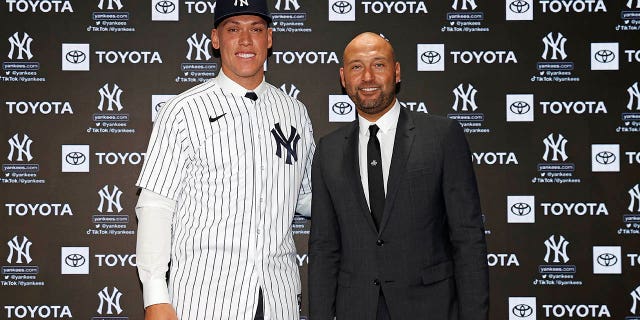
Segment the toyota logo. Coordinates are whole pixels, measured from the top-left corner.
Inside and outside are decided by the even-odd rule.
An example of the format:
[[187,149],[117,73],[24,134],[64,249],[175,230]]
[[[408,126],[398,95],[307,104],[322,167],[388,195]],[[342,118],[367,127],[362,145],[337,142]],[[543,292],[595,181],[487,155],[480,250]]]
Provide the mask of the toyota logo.
[[509,5],[509,9],[513,12],[519,14],[529,11],[530,7],[529,3],[525,1],[519,0],[514,0],[516,1],[512,1]]
[[509,107],[510,111],[515,114],[525,114],[529,112],[531,108],[531,107],[527,102],[521,101],[517,101],[512,103]]
[[595,155],[595,161],[601,164],[606,165],[613,163],[616,159],[616,155],[609,151],[601,151]]
[[84,62],[86,59],[86,55],[84,52],[77,50],[74,50],[67,52],[65,56],[66,61],[67,61],[74,64],[78,64]]
[[615,54],[610,50],[604,49],[596,52],[594,57],[596,61],[600,62],[601,63],[608,63],[614,60],[615,58]]
[[333,112],[339,115],[344,115],[348,114],[353,110],[353,106],[350,103],[342,101],[340,102],[336,102],[332,107]]
[[519,216],[523,216],[527,215],[532,211],[531,206],[525,203],[516,203],[511,206],[510,210],[514,215]]
[[167,0],[163,0],[158,2],[154,5],[155,9],[158,13],[167,14],[174,12],[176,8],[175,4],[172,2]]
[[610,253],[604,253],[600,255],[599,255],[597,259],[599,265],[603,266],[604,267],[610,267],[618,263],[618,258]]
[[352,8],[352,6],[349,2],[345,1],[337,1],[331,5],[331,7],[332,11],[338,14],[345,14],[351,12]]
[[65,264],[66,264],[71,267],[79,267],[85,264],[86,260],[84,256],[83,256],[79,254],[76,253],[66,256],[65,260]]
[[524,304],[520,304],[518,305],[517,305],[512,308],[512,312],[515,316],[523,318],[531,316],[533,313],[533,309],[531,306]]
[[432,51],[427,51],[423,53],[422,53],[420,58],[422,62],[429,64],[433,64],[437,63],[441,60],[441,56],[438,52]]
[[86,160],[86,156],[82,153],[78,152],[70,152],[65,156],[65,160],[68,164],[73,165],[79,165],[83,164]]

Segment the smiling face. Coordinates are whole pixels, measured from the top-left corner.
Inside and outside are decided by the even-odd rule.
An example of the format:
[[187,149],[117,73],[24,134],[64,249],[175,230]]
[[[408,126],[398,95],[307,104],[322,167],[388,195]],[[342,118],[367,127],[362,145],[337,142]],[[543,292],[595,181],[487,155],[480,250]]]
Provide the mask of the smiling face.
[[272,29],[268,27],[266,21],[260,17],[252,15],[240,15],[230,17],[221,22],[216,29],[212,29],[212,46],[220,51],[222,70],[230,79],[236,82],[249,90],[255,89],[261,83],[264,74],[263,65],[267,57],[268,50],[272,45]]
[[400,63],[395,61],[393,49],[387,40],[373,33],[363,33],[354,38],[345,49],[343,57],[343,66],[340,70],[341,81],[349,96],[355,103],[359,114],[369,121],[374,122],[390,109],[395,104],[395,88],[400,79]]

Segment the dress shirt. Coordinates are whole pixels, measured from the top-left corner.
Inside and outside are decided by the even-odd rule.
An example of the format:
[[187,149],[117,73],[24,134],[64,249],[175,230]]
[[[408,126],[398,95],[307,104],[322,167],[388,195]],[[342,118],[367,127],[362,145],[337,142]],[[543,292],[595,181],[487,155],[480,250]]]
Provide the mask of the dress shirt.
[[383,178],[385,194],[387,190],[387,184],[392,156],[396,130],[401,107],[397,99],[391,109],[390,109],[375,122],[371,122],[358,115],[359,129],[359,140],[358,144],[359,148],[358,154],[359,158],[360,175],[367,204],[370,206],[369,196],[367,162],[367,145],[369,138],[369,126],[375,124],[381,129],[376,133],[380,143],[381,151]]

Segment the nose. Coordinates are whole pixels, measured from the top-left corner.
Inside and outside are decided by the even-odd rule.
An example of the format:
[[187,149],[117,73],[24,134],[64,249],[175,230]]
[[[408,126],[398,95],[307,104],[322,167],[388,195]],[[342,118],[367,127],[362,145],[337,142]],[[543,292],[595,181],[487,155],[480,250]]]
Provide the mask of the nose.
[[243,30],[240,32],[239,39],[239,43],[242,45],[249,45],[252,43],[250,33],[248,30]]
[[365,67],[363,71],[362,77],[363,81],[367,82],[372,80],[373,79],[373,75],[370,68],[369,67]]

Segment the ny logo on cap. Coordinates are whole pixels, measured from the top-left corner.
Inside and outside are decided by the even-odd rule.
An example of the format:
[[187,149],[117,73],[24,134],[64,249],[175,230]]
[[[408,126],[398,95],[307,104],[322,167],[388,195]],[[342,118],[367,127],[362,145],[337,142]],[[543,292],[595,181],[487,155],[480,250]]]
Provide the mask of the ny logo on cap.
[[235,0],[234,2],[234,6],[249,6],[248,1],[249,0]]

